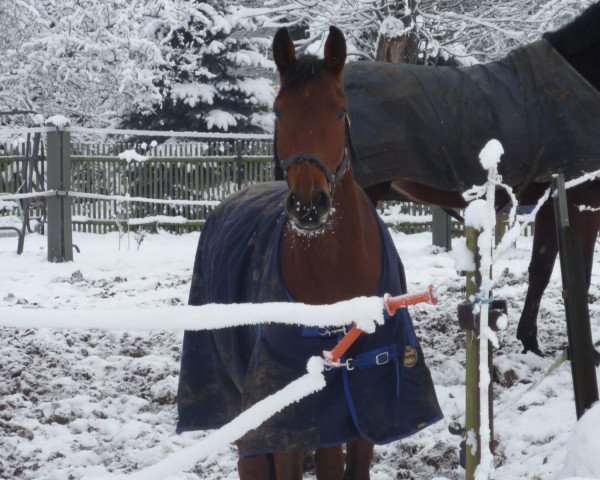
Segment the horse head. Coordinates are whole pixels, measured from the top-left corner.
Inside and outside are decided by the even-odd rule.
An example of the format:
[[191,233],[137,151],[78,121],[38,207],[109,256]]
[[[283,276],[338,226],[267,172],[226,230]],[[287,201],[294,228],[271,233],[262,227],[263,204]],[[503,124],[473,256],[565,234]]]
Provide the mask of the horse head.
[[289,193],[286,202],[286,211],[297,227],[306,230],[315,230],[323,227],[331,210],[333,194],[336,186],[349,168],[350,160],[347,145],[348,122],[347,113],[347,99],[344,92],[342,74],[346,57],[346,45],[344,37],[339,29],[331,27],[325,44],[323,60],[311,55],[296,56],[294,46],[287,29],[283,28],[276,33],[273,43],[273,55],[280,77],[280,89],[274,103],[276,118],[276,154],[289,187]]

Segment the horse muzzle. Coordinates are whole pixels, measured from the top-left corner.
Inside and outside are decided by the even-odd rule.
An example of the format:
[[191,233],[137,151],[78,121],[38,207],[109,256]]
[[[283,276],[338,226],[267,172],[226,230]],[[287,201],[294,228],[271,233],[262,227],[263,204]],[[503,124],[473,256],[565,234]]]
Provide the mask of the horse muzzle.
[[304,199],[299,195],[292,191],[289,192],[285,204],[285,210],[294,223],[296,227],[302,230],[312,231],[322,229],[325,225],[332,206],[331,196],[327,192],[320,190],[313,190],[309,199]]

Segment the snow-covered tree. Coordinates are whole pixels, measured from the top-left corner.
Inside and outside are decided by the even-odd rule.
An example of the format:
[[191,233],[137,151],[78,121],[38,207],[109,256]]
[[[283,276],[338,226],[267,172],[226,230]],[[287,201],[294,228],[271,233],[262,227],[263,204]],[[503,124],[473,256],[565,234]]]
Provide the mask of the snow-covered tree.
[[[60,0],[16,0],[0,5],[0,110],[33,110],[46,116],[56,113],[64,114],[79,124],[95,126],[118,125],[131,118],[146,119],[148,124],[159,124],[149,119],[154,115],[162,115],[164,124],[175,125],[169,122],[169,115],[179,115],[176,124],[182,128],[212,128],[216,129],[262,127],[270,121],[264,110],[274,96],[269,82],[264,76],[269,74],[270,63],[263,54],[264,43],[253,41],[253,20],[249,18],[234,19],[227,13],[225,3],[181,0]],[[261,67],[257,78],[250,78],[248,69]]]
[[196,11],[182,20],[171,15],[157,16],[151,27],[153,34],[162,48],[165,61],[159,68],[160,76],[154,83],[160,93],[162,101],[149,111],[136,111],[126,122],[128,126],[148,128],[164,128],[178,130],[192,129],[201,131],[214,129],[244,131],[270,128],[273,120],[267,110],[272,102],[274,94],[271,81],[264,77],[274,66],[265,56],[265,39],[255,37],[256,28],[251,18],[232,19],[226,12],[227,4],[222,1],[207,2],[192,2]]
[[346,36],[349,54],[356,58],[383,59],[402,55],[386,52],[391,46],[384,44],[391,39],[406,38],[418,39],[417,48],[411,47],[401,53],[408,55],[408,62],[416,56],[416,61],[423,63],[429,59],[455,57],[463,64],[493,60],[504,56],[510,49],[538,39],[543,32],[557,28],[570,20],[594,2],[590,0],[423,0],[273,0],[266,6],[256,8],[241,7],[236,11],[239,16],[261,16],[265,25],[272,27],[285,26],[303,29],[305,35],[296,42],[301,50],[314,53],[322,50],[329,26],[333,24],[339,27]]

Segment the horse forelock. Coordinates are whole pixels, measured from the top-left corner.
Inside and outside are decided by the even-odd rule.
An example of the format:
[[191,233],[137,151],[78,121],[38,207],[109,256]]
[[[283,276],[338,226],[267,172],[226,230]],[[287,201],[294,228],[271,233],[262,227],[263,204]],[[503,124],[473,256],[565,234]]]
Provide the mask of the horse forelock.
[[323,70],[324,64],[323,60],[313,55],[303,55],[294,62],[285,73],[285,79],[281,87],[281,90],[292,89],[298,88],[304,85],[312,79],[320,76]]
[[562,55],[566,57],[583,53],[596,44],[600,42],[600,3],[596,3],[587,9],[579,16],[571,22],[555,31],[545,33],[544,38]]

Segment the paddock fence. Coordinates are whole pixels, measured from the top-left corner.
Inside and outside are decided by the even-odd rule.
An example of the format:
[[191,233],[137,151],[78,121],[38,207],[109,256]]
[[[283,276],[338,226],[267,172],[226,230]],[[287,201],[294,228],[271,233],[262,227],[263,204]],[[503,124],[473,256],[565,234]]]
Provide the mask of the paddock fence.
[[[67,127],[67,145],[62,147],[69,159],[70,169],[70,191],[79,192],[79,196],[71,198],[70,206],[73,231],[101,233],[117,230],[141,229],[155,231],[160,227],[175,233],[183,233],[200,229],[215,205],[234,192],[249,185],[273,179],[273,139],[270,135],[217,134],[190,132],[168,132],[105,130],[103,142],[82,141],[81,135],[99,134],[97,130]],[[0,194],[48,192],[47,133],[57,128],[43,127],[24,131],[19,142],[0,144]],[[403,233],[417,233],[432,230],[432,212],[429,207],[417,204],[388,202],[380,206],[380,213],[388,226]],[[47,198],[34,196],[20,202],[9,203],[0,199],[0,226],[21,224],[21,217],[27,215],[27,224],[36,219],[38,228],[43,231],[46,220]],[[447,237],[463,236],[463,226],[460,222],[447,220]],[[123,137],[146,138],[173,136],[165,142],[121,141]],[[150,203],[135,199],[163,200],[165,203]]]
[[[163,228],[180,233],[200,229],[214,205],[235,191],[254,183],[273,180],[272,155],[272,139],[230,139],[221,140],[212,139],[181,143],[153,144],[149,146],[143,142],[113,142],[95,143],[71,142],[69,148],[71,173],[70,190],[109,197],[123,197],[172,200],[173,204],[150,204],[113,198],[73,198],[71,204],[73,231],[103,233],[122,228]],[[33,137],[28,141],[0,145],[0,193],[42,192],[47,190],[47,160],[45,139],[35,142]],[[206,201],[208,205],[177,205],[176,200],[193,201]],[[3,215],[7,216],[16,214],[5,202]],[[43,212],[39,208],[33,213],[33,218],[41,218]]]

